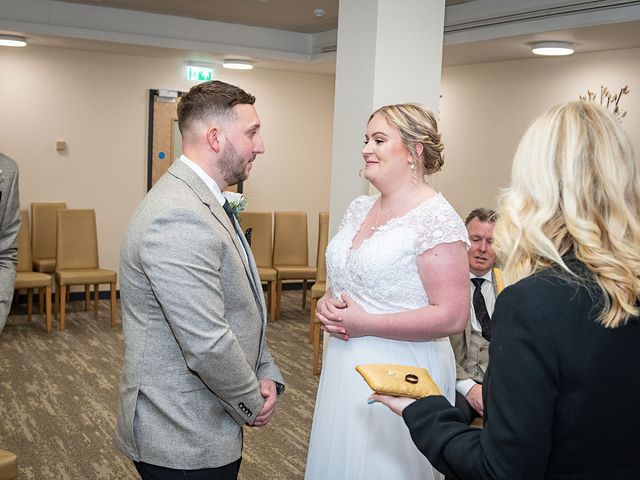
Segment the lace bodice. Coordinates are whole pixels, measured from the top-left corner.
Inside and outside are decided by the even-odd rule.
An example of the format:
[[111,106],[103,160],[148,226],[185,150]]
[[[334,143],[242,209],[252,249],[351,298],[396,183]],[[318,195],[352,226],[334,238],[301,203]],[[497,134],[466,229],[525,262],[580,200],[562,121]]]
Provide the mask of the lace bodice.
[[416,309],[428,304],[428,299],[418,273],[416,259],[418,255],[439,244],[462,241],[468,246],[467,231],[460,217],[442,195],[438,194],[426,200],[403,216],[392,219],[376,231],[355,250],[351,249],[353,239],[378,196],[360,196],[353,201],[346,212],[338,232],[332,239],[326,251],[328,285],[336,297],[345,292],[370,313],[396,312]]

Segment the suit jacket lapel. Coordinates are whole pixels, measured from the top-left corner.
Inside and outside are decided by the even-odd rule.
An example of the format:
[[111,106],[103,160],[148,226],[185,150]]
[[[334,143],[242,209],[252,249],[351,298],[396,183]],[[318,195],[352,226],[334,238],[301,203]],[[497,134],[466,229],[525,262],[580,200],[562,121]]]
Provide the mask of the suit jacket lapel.
[[[250,265],[248,259],[252,262],[251,251],[248,245],[243,248],[246,241],[239,228],[237,230],[231,222],[225,211],[209,188],[194,171],[181,161],[175,161],[170,167],[168,172],[185,182],[209,209],[211,213],[222,225],[227,231],[242,261],[246,274],[249,279],[255,298],[264,321],[263,306],[264,301],[261,294],[259,296],[254,275],[257,276],[257,270],[254,264]],[[258,280],[257,285],[262,285]]]

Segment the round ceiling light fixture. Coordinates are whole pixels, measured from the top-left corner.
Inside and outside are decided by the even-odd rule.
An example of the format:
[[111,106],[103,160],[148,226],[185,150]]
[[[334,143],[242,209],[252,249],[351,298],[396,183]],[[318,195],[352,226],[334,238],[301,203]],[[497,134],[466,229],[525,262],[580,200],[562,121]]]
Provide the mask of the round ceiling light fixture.
[[0,46],[19,47],[23,47],[27,45],[26,38],[21,36],[15,35],[0,34]]
[[531,52],[537,55],[548,56],[564,56],[571,55],[575,52],[571,44],[567,42],[561,41],[543,41],[539,42],[536,42],[531,45]]
[[254,68],[253,64],[251,61],[239,59],[225,59],[223,62],[223,67],[228,69],[245,70],[250,70]]

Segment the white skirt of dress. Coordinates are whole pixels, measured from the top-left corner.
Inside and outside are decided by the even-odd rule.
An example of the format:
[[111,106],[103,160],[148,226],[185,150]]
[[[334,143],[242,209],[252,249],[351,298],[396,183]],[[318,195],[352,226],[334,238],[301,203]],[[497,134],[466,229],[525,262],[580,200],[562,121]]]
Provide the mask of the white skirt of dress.
[[410,342],[371,337],[356,338],[346,342],[332,336],[328,341],[316,402],[305,475],[306,480],[370,480],[383,479],[432,480],[444,478],[430,464],[414,445],[403,419],[381,404],[367,404],[367,398],[373,392],[355,369],[356,365],[371,363],[385,363],[420,366],[427,369],[445,397],[453,404],[455,396],[455,365],[453,352],[448,338],[425,342]]

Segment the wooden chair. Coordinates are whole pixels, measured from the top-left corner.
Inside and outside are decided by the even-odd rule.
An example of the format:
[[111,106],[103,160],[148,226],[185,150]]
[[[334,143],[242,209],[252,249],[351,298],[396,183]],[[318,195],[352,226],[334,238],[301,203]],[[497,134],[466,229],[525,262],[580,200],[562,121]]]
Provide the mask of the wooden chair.
[[276,302],[276,293],[277,271],[272,267],[273,247],[273,234],[272,229],[273,225],[272,212],[250,212],[244,211],[240,216],[240,223],[244,232],[249,228],[252,228],[251,241],[251,248],[258,270],[261,281],[267,283],[268,291],[268,308],[272,320],[275,320]]
[[0,448],[0,480],[16,480],[18,477],[18,473],[17,456],[13,453],[6,450]]
[[46,300],[46,330],[50,333],[52,329],[51,312],[51,276],[45,273],[36,272],[32,271],[32,261],[30,235],[29,220],[28,212],[25,210],[21,210],[21,224],[17,240],[18,250],[18,263],[16,269],[15,291],[27,289],[27,312],[28,320],[31,321],[32,317],[32,310],[33,290],[37,288],[39,293],[39,311],[41,318],[43,314],[44,303]]
[[321,212],[319,215],[318,244],[316,266],[317,270],[316,281],[311,290],[310,321],[310,341],[313,346],[313,374],[319,374],[320,339],[321,335],[320,323],[315,316],[315,312],[318,299],[322,297],[326,291],[326,261],[325,254],[328,243],[329,220],[329,216],[328,212]]
[[116,290],[117,272],[99,268],[97,235],[95,213],[93,209],[68,209],[58,211],[57,250],[57,260],[55,276],[56,285],[55,298],[55,310],[60,313],[60,330],[64,330],[65,324],[66,294],[68,288],[73,285],[85,285],[85,309],[88,309],[88,301],[90,285],[94,284],[94,316],[98,316],[99,285],[109,283],[110,290],[111,326],[116,325]]
[[276,306],[275,319],[279,319],[280,313],[280,303],[282,288],[282,281],[287,280],[302,280],[303,284],[302,303],[302,309],[306,306],[307,281],[316,278],[316,268],[308,264],[308,243],[307,220],[306,212],[274,212],[274,232],[273,265],[277,272]]
[[66,204],[61,202],[55,203],[31,203],[31,209],[32,227],[31,246],[33,266],[33,270],[37,272],[48,273],[54,273],[56,264],[56,253],[57,211],[61,209],[66,209]]

